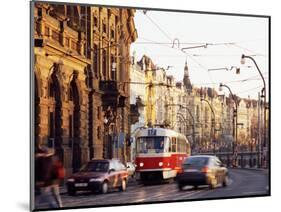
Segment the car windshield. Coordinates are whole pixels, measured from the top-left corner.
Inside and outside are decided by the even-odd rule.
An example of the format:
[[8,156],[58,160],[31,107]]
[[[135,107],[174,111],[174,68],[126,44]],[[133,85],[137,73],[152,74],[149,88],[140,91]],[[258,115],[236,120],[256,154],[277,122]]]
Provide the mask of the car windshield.
[[139,137],[137,141],[137,153],[159,153],[168,152],[169,144],[169,140],[167,137],[159,136],[154,136],[150,137]]
[[80,171],[83,172],[107,172],[109,168],[109,162],[103,161],[93,161],[95,162],[90,162],[86,164],[82,167]]
[[189,157],[189,158],[185,160],[184,165],[184,167],[186,167],[190,165],[198,166],[202,166],[207,165],[208,161],[208,158],[206,157]]

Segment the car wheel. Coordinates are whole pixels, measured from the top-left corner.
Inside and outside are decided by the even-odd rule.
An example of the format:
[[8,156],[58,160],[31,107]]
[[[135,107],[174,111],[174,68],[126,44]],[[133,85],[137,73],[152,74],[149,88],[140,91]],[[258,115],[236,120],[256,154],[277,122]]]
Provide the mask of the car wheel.
[[67,193],[68,191],[68,195],[73,196],[77,195],[76,194],[76,190],[72,189],[68,189]]
[[108,191],[108,182],[104,181],[106,182],[103,182],[101,188],[101,192],[102,194],[106,194]]
[[228,183],[228,177],[229,176],[225,175],[224,180],[222,184],[223,187],[226,187]]
[[119,188],[120,191],[125,191],[127,186],[126,180],[124,179],[123,179],[120,187]]
[[181,192],[183,190],[184,186],[185,185],[179,184],[178,183],[178,188]]
[[198,189],[198,185],[194,185],[194,189],[197,190]]

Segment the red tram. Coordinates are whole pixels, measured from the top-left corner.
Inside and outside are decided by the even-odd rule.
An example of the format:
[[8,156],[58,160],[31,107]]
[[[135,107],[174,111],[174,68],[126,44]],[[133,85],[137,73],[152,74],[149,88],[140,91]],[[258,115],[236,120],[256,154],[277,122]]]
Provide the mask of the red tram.
[[148,128],[146,129],[141,129],[136,135],[136,175],[137,179],[144,182],[156,180],[164,180],[174,178],[181,169],[182,162],[190,155],[190,144],[185,136],[177,132],[170,129],[160,128]]

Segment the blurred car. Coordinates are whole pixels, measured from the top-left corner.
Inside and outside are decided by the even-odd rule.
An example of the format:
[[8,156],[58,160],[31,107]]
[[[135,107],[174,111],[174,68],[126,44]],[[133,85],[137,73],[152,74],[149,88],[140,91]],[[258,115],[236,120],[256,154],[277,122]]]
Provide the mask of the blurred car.
[[136,168],[135,167],[134,163],[130,162],[127,162],[126,165],[129,176],[134,177]]
[[209,185],[210,188],[215,188],[218,184],[222,184],[223,187],[227,186],[228,174],[228,170],[216,156],[199,155],[197,156],[191,156],[185,159],[182,165],[182,172],[178,174],[176,179],[178,184],[178,187],[181,191],[185,185],[193,185],[196,189],[200,185]]
[[127,171],[125,166],[118,160],[114,159],[108,160],[110,159],[103,159],[99,160],[95,159],[90,161],[83,166],[80,171],[74,174],[69,178],[67,180],[67,190],[69,195],[75,195],[77,191],[83,191],[88,190],[93,191],[97,191],[101,193],[107,193],[110,189],[117,188],[121,191],[125,191],[127,186],[128,175],[128,171]]

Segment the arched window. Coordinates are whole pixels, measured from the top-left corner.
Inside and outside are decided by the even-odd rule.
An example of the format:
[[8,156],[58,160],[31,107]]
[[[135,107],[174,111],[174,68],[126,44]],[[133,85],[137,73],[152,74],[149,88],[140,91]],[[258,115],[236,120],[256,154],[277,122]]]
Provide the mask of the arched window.
[[69,89],[69,100],[72,101],[73,105],[73,111],[72,115],[69,116],[69,145],[72,149],[72,164],[73,172],[74,172],[78,171],[81,165],[81,158],[80,139],[80,128],[81,124],[80,117],[80,101],[79,92],[76,81],[77,76],[74,74],[73,80],[71,81]]
[[62,142],[62,111],[61,113],[62,107],[61,93],[60,84],[56,74],[57,71],[56,67],[55,69],[51,76],[49,80],[49,97],[52,97],[55,103],[54,106],[53,110],[49,112],[49,116],[48,135],[49,135],[48,146],[56,149],[56,153],[60,158],[62,162],[63,160],[63,155],[61,146]]

